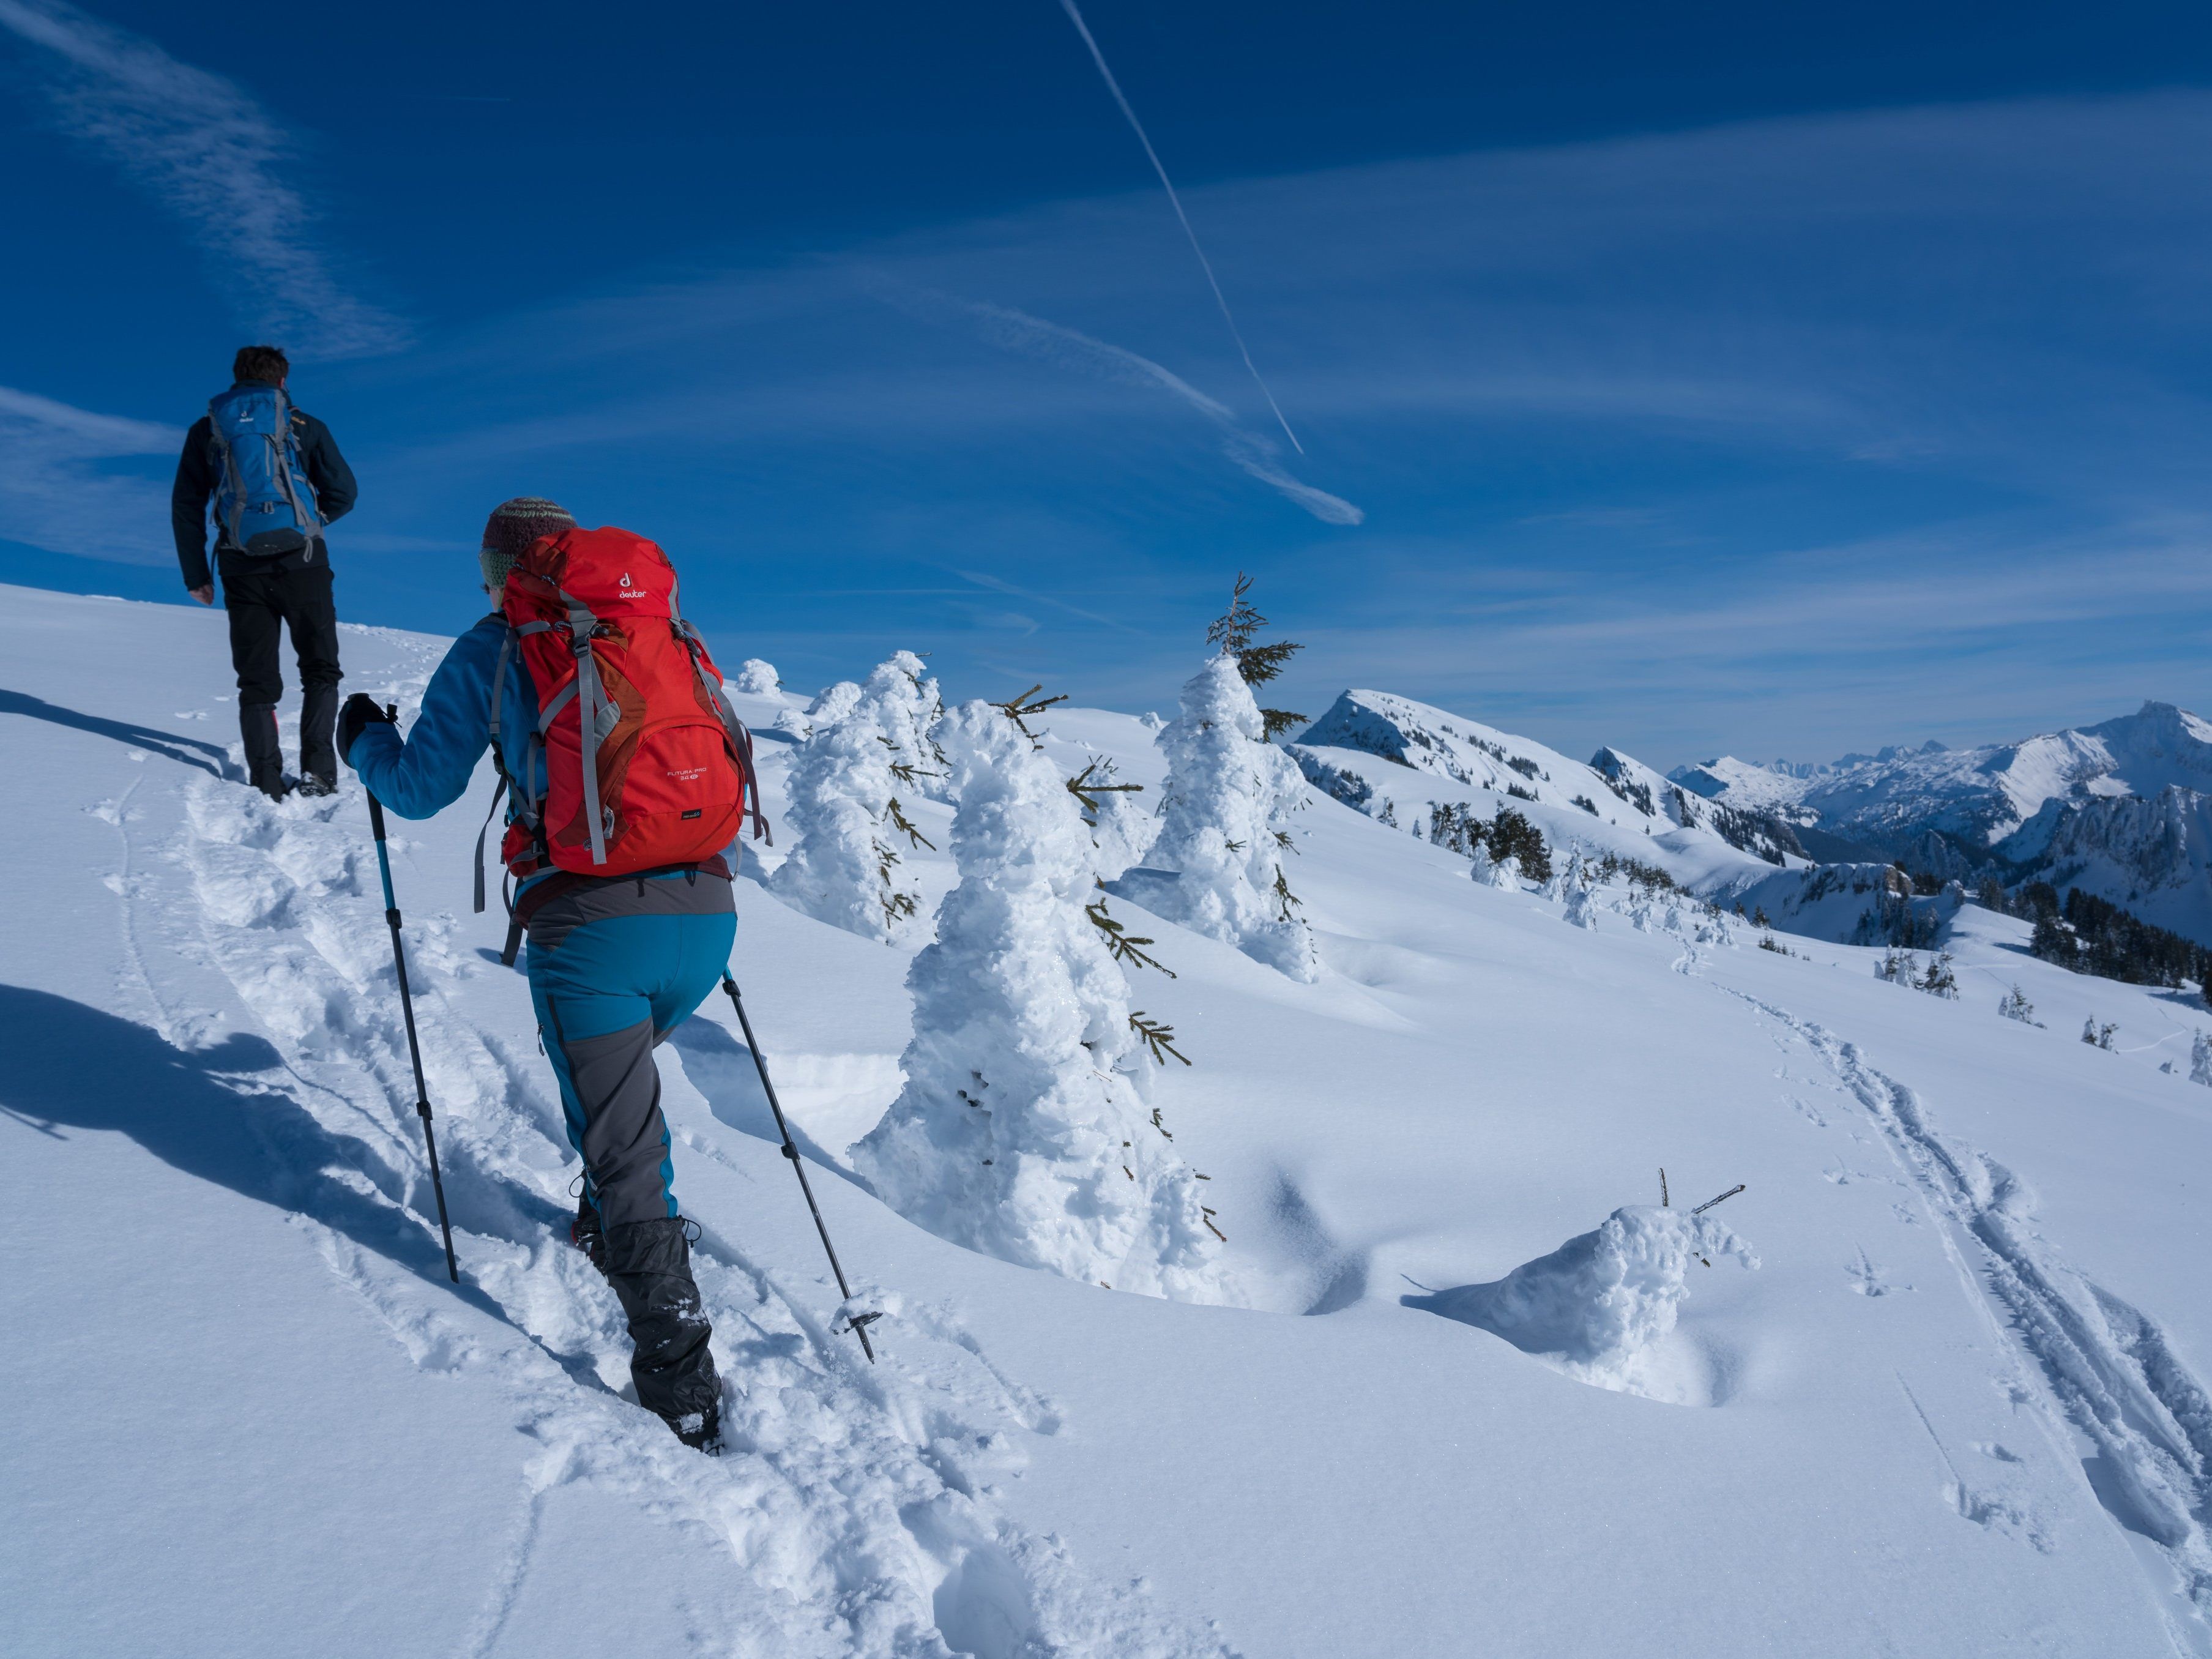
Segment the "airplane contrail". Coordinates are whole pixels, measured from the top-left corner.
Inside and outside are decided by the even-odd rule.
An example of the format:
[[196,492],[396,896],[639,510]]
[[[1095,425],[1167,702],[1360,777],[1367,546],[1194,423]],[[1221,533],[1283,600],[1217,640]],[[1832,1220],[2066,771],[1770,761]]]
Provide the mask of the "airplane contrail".
[[1272,439],[1239,425],[1234,412],[1160,364],[1127,349],[1017,309],[900,283],[872,273],[863,273],[863,283],[879,300],[933,323],[962,323],[999,348],[1104,380],[1149,387],[1167,393],[1212,422],[1220,433],[1223,454],[1234,465],[1325,523],[1349,526],[1364,522],[1364,510],[1347,501],[1305,483],[1286,471],[1278,459],[1280,450]]
[[1140,143],[1175,210],[1246,367],[1295,450],[1303,456],[1303,447],[1256,367],[1213,270],[1201,246],[1175,187],[1138,116],[1119,85],[1074,0],[1060,1],[1085,44],[1105,83]]

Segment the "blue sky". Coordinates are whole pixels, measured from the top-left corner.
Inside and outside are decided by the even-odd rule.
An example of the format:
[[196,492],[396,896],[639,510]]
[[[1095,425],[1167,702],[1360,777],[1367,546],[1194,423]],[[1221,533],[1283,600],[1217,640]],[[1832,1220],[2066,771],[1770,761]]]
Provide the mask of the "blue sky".
[[1091,0],[1084,15],[1177,184],[1255,360],[1304,451],[1293,451],[1244,366],[1166,199],[1059,3],[608,10],[558,5],[172,8],[0,0],[0,580],[176,600],[165,495],[177,441],[249,337],[291,348],[299,401],[329,421],[363,480],[362,507],[333,538],[344,611],[357,620],[453,631],[476,613],[471,550],[491,503],[538,492],[663,541],[721,655],[764,654],[808,690],[906,647],[928,652],[953,695],[1006,695],[1035,681],[1106,706],[1169,709],[1240,566],[1281,631],[1309,645],[1276,701],[1315,713],[1347,684],[1404,691],[1583,753],[1609,742],[1661,765],[1719,752],[1819,758],[1890,742],[1983,740],[2111,716],[2151,696],[2210,710],[2212,34],[2199,8],[1191,5]]

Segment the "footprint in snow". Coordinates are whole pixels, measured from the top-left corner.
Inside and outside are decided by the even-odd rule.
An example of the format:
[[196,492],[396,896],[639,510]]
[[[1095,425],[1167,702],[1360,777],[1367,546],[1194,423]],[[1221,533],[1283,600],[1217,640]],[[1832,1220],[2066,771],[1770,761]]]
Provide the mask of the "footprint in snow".
[[1911,1291],[1913,1287],[1908,1284],[1887,1279],[1880,1267],[1873,1263],[1862,1247],[1856,1261],[1848,1266],[1846,1271],[1853,1290],[1863,1296],[1875,1298],[1898,1291]]

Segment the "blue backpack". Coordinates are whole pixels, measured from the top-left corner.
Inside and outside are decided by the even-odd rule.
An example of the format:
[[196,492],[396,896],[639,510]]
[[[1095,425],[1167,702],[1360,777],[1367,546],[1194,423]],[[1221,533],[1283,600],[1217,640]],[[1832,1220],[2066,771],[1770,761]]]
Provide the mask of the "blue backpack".
[[308,549],[322,531],[315,495],[302,464],[289,402],[281,388],[243,383],[216,397],[210,404],[210,434],[221,474],[215,504],[222,541],[255,556],[273,557]]

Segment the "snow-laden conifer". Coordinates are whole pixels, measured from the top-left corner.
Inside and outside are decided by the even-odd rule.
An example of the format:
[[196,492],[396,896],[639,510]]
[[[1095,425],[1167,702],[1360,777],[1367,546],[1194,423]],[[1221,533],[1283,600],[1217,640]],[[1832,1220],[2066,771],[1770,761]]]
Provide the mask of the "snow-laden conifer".
[[842,682],[820,694],[808,716],[812,730],[793,757],[787,780],[787,818],[799,837],[787,859],[767,879],[772,892],[810,916],[887,943],[902,936],[921,920],[918,890],[904,853],[926,843],[906,814],[900,791],[911,799],[922,786],[917,770],[904,759],[927,743],[927,727],[917,723],[918,679],[906,665],[921,666],[911,653],[901,653],[875,670],[864,687]]
[[1181,716],[1158,739],[1170,759],[1160,830],[1143,872],[1133,872],[1119,888],[1168,919],[1235,946],[1300,982],[1315,982],[1321,973],[1317,947],[1290,887],[1285,866],[1290,850],[1289,817],[1306,798],[1307,785],[1293,758],[1266,742],[1262,715],[1233,655],[1214,657],[1182,688]]
[[952,710],[939,730],[958,800],[950,846],[961,879],[939,908],[935,941],[918,953],[906,981],[914,999],[914,1035],[901,1060],[907,1083],[877,1127],[854,1147],[854,1164],[892,1207],[944,1237],[1005,1259],[1121,1289],[1190,1300],[1226,1300],[1200,1188],[1145,1098],[1146,1043],[1124,975],[1085,908],[1096,899],[1092,836],[1060,772],[1000,709],[978,701]]
[[1502,859],[1493,859],[1488,848],[1481,840],[1476,839],[1472,848],[1472,876],[1476,884],[1511,890],[1518,890],[1521,884],[1520,864],[1517,857],[1509,854]]
[[1595,931],[1598,926],[1597,916],[1600,908],[1592,888],[1571,880],[1566,884],[1566,894],[1563,909],[1563,920],[1577,927]]
[[843,720],[856,705],[861,696],[861,686],[852,681],[840,681],[823,689],[804,710],[787,709],[775,720],[775,728],[803,740]]
[[732,689],[740,693],[753,695],[774,694],[781,690],[780,678],[773,665],[762,659],[750,658],[741,664],[732,684]]
[[2194,1034],[2192,1043],[2191,1079],[2193,1083],[2212,1086],[2212,1035],[2200,1030]]
[[920,797],[947,801],[951,799],[948,765],[932,733],[944,710],[939,690],[918,654],[901,649],[873,671],[862,690],[889,755],[894,779],[908,799]]

